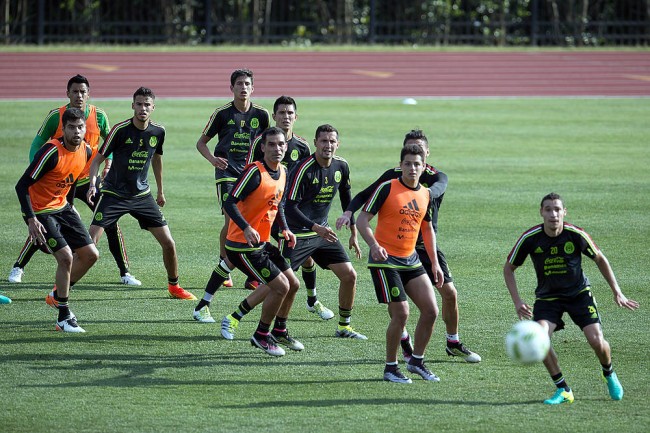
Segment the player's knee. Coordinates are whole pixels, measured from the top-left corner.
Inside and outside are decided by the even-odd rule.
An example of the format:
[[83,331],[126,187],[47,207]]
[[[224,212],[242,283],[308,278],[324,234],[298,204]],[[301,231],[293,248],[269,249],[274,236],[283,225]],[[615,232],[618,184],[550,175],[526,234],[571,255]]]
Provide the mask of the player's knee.
[[457,291],[453,283],[449,282],[450,283],[445,283],[439,290],[439,292],[442,298],[447,301],[451,301],[455,303],[457,303]]
[[268,285],[273,291],[282,296],[286,296],[290,289],[290,284],[288,278],[284,274],[280,274]]
[[72,252],[69,248],[65,248],[58,251],[55,255],[58,266],[67,269],[71,269],[74,258]]
[[347,272],[343,275],[341,279],[341,283],[348,286],[355,286],[356,284],[357,278],[357,274],[353,267],[350,266]]
[[432,304],[434,305],[427,306],[427,307],[420,310],[420,317],[432,323],[436,320],[439,314],[439,310],[436,304]]
[[295,293],[299,290],[300,286],[300,281],[294,276],[292,276],[288,278],[289,288],[289,292],[294,293]]

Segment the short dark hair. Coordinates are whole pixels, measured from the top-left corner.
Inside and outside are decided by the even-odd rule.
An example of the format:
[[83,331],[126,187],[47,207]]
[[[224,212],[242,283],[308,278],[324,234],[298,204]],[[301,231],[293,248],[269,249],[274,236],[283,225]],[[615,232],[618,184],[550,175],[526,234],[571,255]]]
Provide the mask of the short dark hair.
[[400,156],[400,162],[402,162],[406,155],[420,155],[423,162],[426,160],[426,153],[422,146],[412,143],[404,145],[401,151]]
[[232,72],[230,79],[231,85],[235,86],[234,85],[238,77],[243,76],[245,76],[251,79],[251,83],[253,83],[254,78],[253,76],[253,72],[249,69],[244,68],[242,69],[238,69]]
[[337,138],[339,137],[339,133],[338,130],[331,125],[329,124],[325,124],[318,126],[315,133],[315,139],[317,139],[321,132],[334,132],[337,134]]
[[71,86],[76,83],[79,84],[86,84],[87,87],[90,88],[90,86],[87,78],[86,77],[79,74],[77,74],[68,80],[67,87],[67,91],[70,91]]
[[145,87],[141,87],[137,89],[133,95],[133,98],[134,102],[137,96],[149,97],[155,100],[155,95],[152,89]]
[[284,131],[280,128],[276,127],[270,127],[263,131],[263,132],[260,139],[263,144],[266,144],[267,137],[271,135],[281,135],[286,138]]
[[67,123],[78,120],[78,119],[82,119],[85,123],[86,121],[84,113],[80,108],[72,107],[65,110],[62,116],[62,126],[65,127]]
[[297,105],[294,99],[291,97],[283,95],[276,99],[276,100],[273,107],[273,113],[276,113],[278,109],[279,105],[293,105],[296,110],[297,110]]
[[410,140],[423,140],[427,145],[428,147],[428,140],[422,130],[417,129],[413,129],[406,134],[404,138],[403,144],[405,144]]
[[540,203],[540,207],[541,209],[543,207],[543,203],[548,200],[557,200],[561,201],[563,206],[564,206],[564,201],[560,195],[556,193],[552,192],[543,197]]

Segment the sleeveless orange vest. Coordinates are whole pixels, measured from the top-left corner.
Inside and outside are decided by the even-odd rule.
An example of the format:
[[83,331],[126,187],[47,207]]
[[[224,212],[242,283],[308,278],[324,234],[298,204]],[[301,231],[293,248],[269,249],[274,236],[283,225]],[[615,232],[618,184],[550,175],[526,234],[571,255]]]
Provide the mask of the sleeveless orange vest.
[[58,151],[58,161],[56,167],[43,175],[41,178],[29,187],[29,191],[32,207],[35,213],[45,213],[55,211],[64,207],[66,203],[66,197],[71,187],[78,178],[87,162],[87,149],[84,141],[77,150],[73,152],[66,149],[62,142],[56,139],[53,139],[47,142],[56,145],[43,155],[30,175],[33,178],[38,172],[53,153]]
[[405,186],[397,178],[391,181],[390,193],[383,204],[379,211],[375,234],[375,238],[380,245],[385,248],[388,254],[397,257],[407,257],[413,254],[422,222],[427,211],[429,203],[429,190],[421,186],[417,192]]
[[[84,168],[80,176],[81,179],[89,177],[91,162],[97,153],[99,144],[101,137],[101,132],[98,124],[97,115],[97,110],[96,106],[88,104],[89,111],[86,121],[86,132],[84,137],[85,141],[89,144],[92,150],[92,156]],[[55,133],[52,138],[59,138],[63,136],[62,115],[68,107],[66,106],[59,107],[59,124]]]
[[[259,186],[243,200],[237,203],[238,208],[244,218],[260,235],[260,242],[268,242],[270,239],[271,227],[278,211],[278,206],[281,202],[286,182],[286,176],[284,168],[280,167],[280,175],[277,181],[273,179],[264,166],[262,162],[256,161],[253,163],[258,167],[261,177],[261,181]],[[228,228],[227,239],[233,242],[243,243],[247,243],[243,232],[236,223],[231,220]]]

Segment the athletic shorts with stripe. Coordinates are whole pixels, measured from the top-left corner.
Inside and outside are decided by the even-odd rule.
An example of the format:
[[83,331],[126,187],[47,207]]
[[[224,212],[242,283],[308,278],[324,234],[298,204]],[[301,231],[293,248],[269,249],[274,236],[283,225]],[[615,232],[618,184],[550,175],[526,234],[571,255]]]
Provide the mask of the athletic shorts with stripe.
[[67,203],[63,210],[53,213],[36,214],[36,218],[45,228],[46,232],[44,235],[48,246],[51,251],[55,252],[67,246],[73,250],[92,244],[93,242],[87,230],[78,213]]
[[236,249],[232,246],[226,245],[226,250],[227,258],[241,271],[249,278],[266,284],[274,279],[281,273],[286,271],[290,268],[288,263],[281,254],[279,249],[266,241],[260,248],[252,249]]
[[115,224],[123,215],[128,214],[132,216],[138,221],[141,228],[146,229],[166,226],[167,223],[158,205],[151,194],[147,194],[141,197],[129,198],[121,198],[102,192],[93,215],[93,219],[91,224],[105,228]]
[[536,299],[533,308],[533,320],[538,321],[542,319],[557,325],[555,332],[563,329],[565,324],[562,319],[563,313],[567,312],[573,322],[582,329],[590,324],[601,323],[595,299],[588,286],[576,296],[571,298],[562,298]]
[[223,205],[226,200],[230,194],[234,186],[236,178],[231,180],[233,181],[228,181],[224,180],[216,184],[218,202],[220,209],[223,209]]
[[[424,268],[432,283],[435,286],[433,283],[434,279],[434,275],[431,266],[431,261],[424,247],[416,247],[416,251]],[[449,269],[444,253],[438,249],[437,252],[438,261],[444,276],[444,283],[449,283],[453,282],[453,278]]]
[[375,290],[378,302],[384,304],[391,302],[402,302],[407,300],[407,295],[404,288],[410,281],[426,273],[425,269],[421,266],[406,268],[384,267],[369,267]]
[[295,272],[310,256],[323,269],[328,269],[330,264],[334,264],[350,262],[348,255],[339,240],[333,242],[329,242],[317,235],[303,238],[298,237],[294,248],[289,248],[286,240],[280,239],[279,244],[282,255],[290,262],[292,268]]

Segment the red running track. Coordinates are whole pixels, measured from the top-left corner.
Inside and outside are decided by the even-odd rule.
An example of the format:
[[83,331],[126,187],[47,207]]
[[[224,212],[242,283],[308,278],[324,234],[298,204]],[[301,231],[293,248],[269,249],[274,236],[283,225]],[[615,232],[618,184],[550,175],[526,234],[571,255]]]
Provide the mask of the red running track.
[[337,52],[211,53],[0,53],[0,99],[64,98],[67,79],[78,73],[88,76],[92,86],[92,96],[96,98],[114,97],[129,98],[137,87],[144,85],[152,88],[159,97],[181,97],[230,98],[229,75],[235,68],[247,67],[255,71],[255,97],[276,97],[283,94],[299,97],[503,97],[538,96],[650,96],[650,52],[511,52],[506,53],[462,52],[426,53]]

